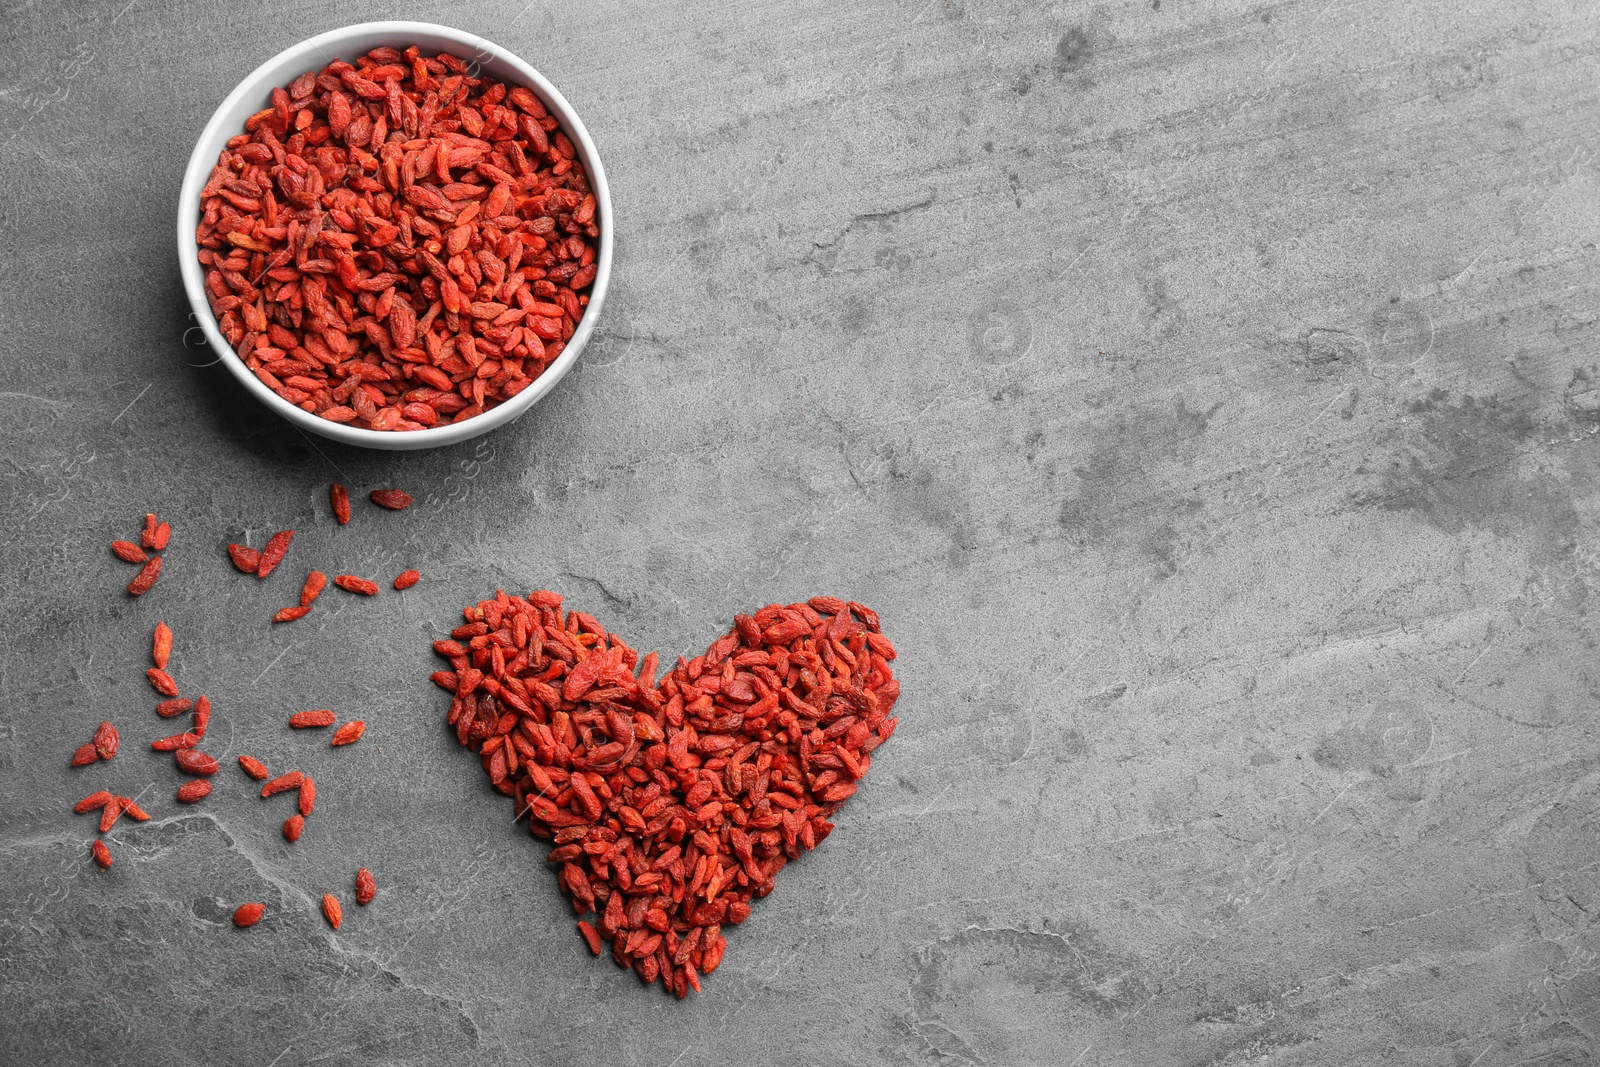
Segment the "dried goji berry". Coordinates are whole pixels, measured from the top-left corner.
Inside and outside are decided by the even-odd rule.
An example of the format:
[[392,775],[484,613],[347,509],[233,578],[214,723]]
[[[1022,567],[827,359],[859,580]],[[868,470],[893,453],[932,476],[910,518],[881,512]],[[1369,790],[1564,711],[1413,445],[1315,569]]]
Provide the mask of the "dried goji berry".
[[159,576],[161,571],[163,556],[154,556],[144,565],[136,576],[132,579],[127,587],[127,593],[136,596],[141,596],[152,588]]
[[370,596],[376,594],[379,589],[378,585],[373,581],[346,574],[333,577],[334,584],[347,591]]
[[94,749],[101,760],[111,760],[117,753],[120,741],[118,733],[113,725],[109,721],[101,723],[93,738]]
[[262,787],[260,795],[264,798],[292,789],[297,789],[304,777],[300,771],[292,771],[265,783]]
[[246,928],[254,925],[260,921],[264,913],[264,904],[257,902],[250,902],[240,905],[234,912],[232,919],[235,926],[239,928]]
[[266,779],[269,775],[267,767],[258,760],[248,755],[239,755],[238,761],[242,769],[251,777],[258,780]]
[[167,667],[173,643],[173,632],[164,621],[158,621],[154,632],[152,654],[155,667],[163,670]]
[[152,749],[158,751],[176,751],[192,749],[198,745],[202,739],[194,732],[186,732],[159,739],[151,743]]
[[336,896],[326,893],[322,899],[322,907],[325,917],[332,928],[336,930],[340,927],[342,920],[342,907]]
[[227,549],[231,560],[236,568],[246,574],[255,575],[260,565],[261,551],[243,545],[235,544],[228,544]]
[[371,491],[370,498],[376,504],[389,510],[403,510],[413,502],[413,498],[403,490],[397,489],[382,489]]
[[323,727],[331,725],[336,721],[336,715],[330,710],[310,710],[296,713],[289,718],[289,725],[297,729]]
[[175,761],[180,770],[192,775],[201,776],[209,776],[215,774],[219,768],[218,762],[212,757],[207,754],[194,749],[186,749],[175,752]]
[[178,696],[178,685],[167,672],[158,668],[150,668],[145,671],[146,676],[152,686],[163,696],[173,698]]
[[335,482],[330,486],[330,495],[333,512],[338,523],[342,525],[350,523],[351,514],[350,504],[347,490],[342,484]]
[[365,906],[375,897],[377,890],[375,880],[369,870],[365,867],[360,867],[356,875],[355,884],[355,899],[358,905]]
[[74,806],[74,813],[81,814],[100,809],[113,799],[113,795],[109,791],[99,790],[85,797]]
[[266,578],[285,556],[295,531],[291,529],[277,532],[270,538],[260,554],[256,575],[260,578]]
[[330,745],[336,747],[352,744],[363,736],[365,728],[364,721],[355,720],[342,724],[332,737]]

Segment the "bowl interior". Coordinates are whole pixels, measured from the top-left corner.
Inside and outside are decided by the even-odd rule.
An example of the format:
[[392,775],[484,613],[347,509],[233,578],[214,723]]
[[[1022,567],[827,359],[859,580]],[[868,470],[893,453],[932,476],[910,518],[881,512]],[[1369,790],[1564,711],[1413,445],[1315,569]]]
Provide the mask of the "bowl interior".
[[[222,360],[251,393],[276,412],[306,430],[351,444],[380,449],[416,449],[456,443],[509,422],[546,395],[572,367],[593,330],[607,292],[612,256],[612,215],[605,173],[586,128],[560,92],[524,60],[483,38],[444,26],[413,22],[367,23],[325,33],[284,50],[244,78],[213,115],[200,136],[185,173],[178,210],[177,230],[180,270],[195,317]],[[415,45],[427,53],[448,52],[474,66],[480,75],[531,89],[558,119],[579,153],[597,202],[596,219],[600,231],[596,277],[589,289],[589,304],[561,355],[531,384],[512,399],[462,422],[414,431],[375,431],[332,423],[284,401],[256,377],[223,338],[206,296],[195,231],[200,215],[199,195],[228,140],[243,131],[246,118],[270,105],[272,88],[286,85],[306,70],[319,70],[336,59],[350,61],[383,44],[400,49]]]

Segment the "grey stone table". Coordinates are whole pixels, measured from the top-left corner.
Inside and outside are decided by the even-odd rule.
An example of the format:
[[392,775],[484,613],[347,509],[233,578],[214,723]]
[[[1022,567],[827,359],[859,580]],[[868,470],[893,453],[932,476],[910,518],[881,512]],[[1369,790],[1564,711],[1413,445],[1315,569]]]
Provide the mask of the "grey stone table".
[[[1592,608],[1600,577],[1600,305],[1595,286],[1600,9],[1591,4],[1310,0],[1013,5],[924,0],[870,4],[211,4],[118,0],[106,5],[13,4],[4,17],[0,170],[4,659],[0,768],[0,1061],[10,1064],[1200,1064],[1576,1065],[1600,1057],[1600,769]],[[508,429],[433,453],[376,454],[314,442],[257,407],[194,340],[173,257],[176,187],[198,129],[243,72],[296,39],[352,21],[404,16],[454,23],[513,47],[562,87],[589,122],[615,187],[619,271],[599,340],[553,395]],[[697,996],[681,1004],[586,953],[536,844],[446,730],[427,643],[481,595],[549,586],[646,648],[696,651],[739,609],[830,591],[872,603],[901,650],[902,726],[825,845],[786,871]],[[216,701],[210,750],[317,768],[321,808],[296,846],[233,769],[203,804],[181,807],[142,673],[155,618],[174,625],[179,680]],[[295,627],[266,625],[309,565],[385,576],[414,565],[427,577],[410,593],[330,600]],[[160,585],[136,602],[107,546],[154,508],[177,528]],[[69,806],[100,785],[141,798],[155,818],[114,828],[109,873],[88,862],[93,825]],[[222,545],[293,526],[296,573],[253,584],[228,570]],[[329,481],[410,489],[418,505],[335,528],[325,500]],[[305,706],[361,715],[369,736],[336,759],[282,722]],[[382,892],[333,934],[315,906],[363,863]],[[114,763],[72,772],[67,757],[107,717],[125,736]],[[250,898],[269,904],[262,926],[235,932],[227,915]]]

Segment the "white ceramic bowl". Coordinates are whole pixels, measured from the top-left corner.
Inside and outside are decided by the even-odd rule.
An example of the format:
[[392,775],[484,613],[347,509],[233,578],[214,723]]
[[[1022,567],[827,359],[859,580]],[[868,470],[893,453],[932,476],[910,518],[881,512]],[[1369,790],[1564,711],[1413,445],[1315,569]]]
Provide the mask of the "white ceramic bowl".
[[[192,309],[211,346],[244,387],[267,407],[303,429],[345,443],[379,449],[416,449],[458,443],[510,422],[551,391],[576,362],[594,328],[606,295],[613,254],[613,217],[605,173],[589,133],[566,99],[536,70],[514,54],[478,36],[444,26],[417,22],[392,21],[360,24],[324,33],[284,50],[245,77],[214,113],[198,140],[183,179],[177,215],[177,239],[180,270]],[[600,232],[596,276],[589,290],[589,303],[571,338],[551,367],[512,399],[462,422],[413,431],[374,431],[331,422],[290,404],[261,382],[224,339],[206,296],[195,231],[201,215],[199,196],[228,139],[242,132],[246,117],[269,106],[272,88],[284,86],[306,70],[319,70],[335,59],[351,61],[382,44],[401,49],[415,45],[427,52],[445,51],[480,66],[485,74],[511,85],[524,85],[543,101],[577,148],[597,203],[596,217]]]

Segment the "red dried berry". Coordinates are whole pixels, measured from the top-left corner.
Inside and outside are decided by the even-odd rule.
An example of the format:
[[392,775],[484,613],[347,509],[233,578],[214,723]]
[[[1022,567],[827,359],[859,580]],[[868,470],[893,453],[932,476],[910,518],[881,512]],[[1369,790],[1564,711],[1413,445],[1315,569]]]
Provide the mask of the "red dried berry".
[[110,791],[100,790],[85,797],[74,806],[74,813],[82,814],[102,808],[114,798]]
[[258,760],[248,755],[239,755],[238,761],[242,769],[251,777],[257,780],[264,780],[270,775],[267,767]]
[[251,927],[260,921],[264,913],[264,904],[257,902],[251,902],[240,905],[233,914],[232,920],[235,926],[239,928]]
[[188,731],[152,741],[151,746],[153,750],[165,752],[193,749],[200,743],[201,739],[197,734]]
[[211,710],[211,704],[208,697],[202,693],[196,701],[192,730],[199,737],[203,738],[208,727]]
[[194,749],[178,750],[175,754],[175,761],[179,769],[188,774],[199,776],[209,776],[214,774],[220,769],[217,760],[209,755]]
[[294,535],[293,529],[278,532],[271,537],[262,551],[256,571],[257,577],[266,578],[284,558]]
[[338,575],[333,578],[334,584],[347,591],[370,596],[376,594],[380,588],[375,582],[350,575]]
[[212,783],[208,778],[200,778],[184,783],[177,791],[176,797],[182,803],[195,803],[211,793]]
[[118,797],[122,804],[122,809],[125,814],[138,821],[148,821],[151,817],[130,798],[124,797]]
[[304,777],[300,771],[291,771],[262,785],[260,796],[266,798],[291,789],[297,789]]
[[156,528],[152,536],[150,547],[158,551],[165,550],[169,544],[171,532],[170,524],[163,520]]
[[395,489],[372,490],[370,497],[375,504],[390,510],[403,510],[413,502],[413,498],[403,490]]
[[289,725],[295,729],[325,727],[333,724],[336,720],[335,714],[330,710],[311,710],[294,713],[289,719]]
[[414,569],[403,571],[403,572],[396,577],[393,584],[396,590],[406,590],[416,585],[420,579],[420,572]]
[[117,540],[111,543],[111,549],[118,558],[129,563],[146,563],[150,557],[140,546],[128,541]]
[[310,606],[324,589],[327,582],[327,577],[323,572],[312,570],[305,581],[300,596],[300,606]]
[[272,623],[277,624],[295,621],[307,615],[311,609],[309,605],[300,605],[280,609],[272,618]]
[[356,720],[342,724],[332,737],[330,744],[334,747],[349,745],[360,739],[364,735],[365,725],[363,721]]
[[153,549],[158,547],[155,543],[157,532],[157,518],[155,514],[147,513],[144,522],[144,527],[141,533],[141,544],[148,549]]
[[120,740],[117,730],[110,722],[102,722],[93,737],[93,746],[100,759],[107,760],[114,758],[118,751]]
[[102,840],[95,840],[92,844],[91,849],[94,861],[103,869],[108,869],[114,862],[111,852]]
[[307,776],[303,780],[299,788],[297,807],[301,816],[309,817],[313,813],[316,795],[316,787],[313,778]]
[[226,547],[231,560],[238,571],[246,574],[255,575],[260,564],[261,556],[261,551],[243,545],[235,544],[230,544]]
[[601,937],[592,924],[586,921],[578,921],[577,926],[591,953],[598,956],[601,951]]
[[145,674],[151,685],[163,696],[173,698],[178,696],[178,686],[174,679],[166,672],[158,668],[146,669]]
[[355,882],[355,900],[358,905],[364,906],[373,900],[377,891],[376,883],[370,871],[365,867],[360,867],[356,875]]
[[298,841],[303,831],[304,825],[304,817],[298,814],[289,817],[282,826],[282,836],[291,843]]
[[152,654],[155,667],[164,670],[167,666],[170,656],[173,640],[173,632],[164,621],[158,621],[154,632]]
[[91,742],[83,745],[76,749],[71,760],[71,766],[80,767],[88,765],[98,761],[100,757],[95,745]]
[[174,698],[160,702],[156,707],[157,713],[164,717],[171,717],[189,711],[193,706],[193,702],[186,698]]
[[140,596],[147,592],[155,583],[160,574],[162,565],[162,557],[156,556],[150,559],[141,569],[127,587],[127,593],[136,596]]
[[351,512],[348,492],[342,484],[335,482],[330,486],[330,496],[333,512],[339,525],[344,525],[350,522]]
[[99,832],[103,834],[110,831],[124,810],[124,797],[113,796],[103,805],[99,828]]
[[325,894],[322,900],[322,907],[325,917],[332,928],[336,930],[340,927],[342,920],[342,906],[336,897],[331,894]]

